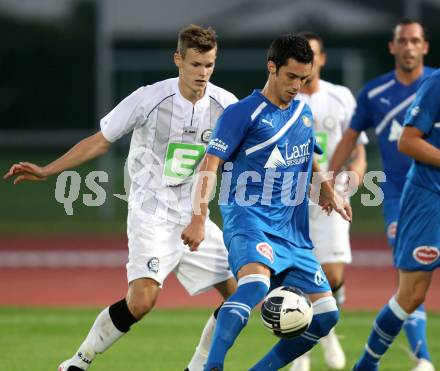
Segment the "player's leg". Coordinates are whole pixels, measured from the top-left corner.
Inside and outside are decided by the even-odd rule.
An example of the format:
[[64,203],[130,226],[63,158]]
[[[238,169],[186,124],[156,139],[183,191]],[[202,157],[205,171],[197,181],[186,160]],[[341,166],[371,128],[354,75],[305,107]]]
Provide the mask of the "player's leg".
[[391,345],[395,338],[399,334],[404,322],[408,317],[417,307],[423,303],[425,296],[430,284],[432,272],[426,272],[420,271],[412,272],[399,270],[399,287],[396,295],[391,298],[387,305],[384,306],[376,318],[363,354],[356,364],[354,369],[358,371],[369,370],[377,370],[381,358]]
[[[403,326],[406,336],[412,352],[417,359],[425,359],[429,360],[431,359],[428,348],[427,341],[426,331],[427,317],[424,305],[422,305],[409,315]],[[398,226],[399,207],[400,199],[394,198],[389,199],[385,199],[383,209],[386,226],[386,232],[388,244],[390,247],[394,249],[396,242],[397,224]]]
[[313,309],[314,315],[310,326],[306,332],[292,339],[281,339],[271,350],[268,354],[249,370],[256,371],[260,371],[277,370],[283,367],[298,357],[312,349],[318,342],[320,338],[327,335],[337,322],[339,315],[335,300],[330,291],[316,294],[308,294],[313,304]]
[[[319,206],[311,204],[309,207],[310,223],[310,236],[314,246],[313,252],[317,260],[321,265],[325,273],[334,297],[339,309],[345,300],[344,279],[344,270],[345,264],[351,263],[351,251],[349,239],[349,223],[345,221],[337,214],[333,212],[329,217]],[[332,369],[344,369],[346,362],[345,355],[335,332],[335,328],[333,328],[326,337],[321,338],[320,343],[323,348],[325,363]],[[307,352],[302,356],[297,358],[293,363],[290,371],[309,371],[311,368],[311,352]]]
[[[183,228],[176,229],[176,243],[183,252],[182,258],[174,270],[179,281],[183,285],[190,295],[196,295],[215,287],[225,301],[229,297],[235,292],[237,286],[236,281],[229,269],[228,254],[223,242],[223,235],[221,230],[212,221],[208,220],[206,224],[206,232],[205,239],[199,247],[198,252],[190,252],[187,246],[183,244],[180,238],[181,232]],[[185,371],[202,371],[207,359],[215,326],[217,321],[217,316],[221,306],[220,304],[209,318],[204,327],[198,344],[192,357]]]
[[224,361],[227,353],[240,333],[247,323],[251,311],[259,302],[263,300],[269,289],[270,283],[270,271],[268,267],[260,263],[250,263],[242,266],[238,273],[238,286],[236,291],[220,308],[209,354],[204,370],[209,371],[214,370],[219,371],[223,370]]
[[169,223],[137,210],[130,210],[128,217],[128,237],[129,257],[127,265],[127,277],[129,285],[126,297],[104,309],[98,316],[89,333],[72,358],[60,365],[59,371],[66,371],[87,370],[97,354],[102,353],[129,330],[131,325],[140,319],[153,308],[160,290],[160,287],[167,276],[177,264],[182,254],[169,244],[170,231],[175,227]]
[[328,282],[322,269],[312,251],[308,249],[295,248],[291,268],[285,272],[277,275],[272,278],[272,282],[281,282],[282,285],[297,287],[309,296],[313,304],[313,311],[314,315],[310,326],[308,330],[302,334],[292,339],[281,339],[264,358],[257,363],[251,370],[278,370],[297,358],[304,354],[314,347],[322,337],[326,336],[335,325],[339,317],[339,312]]
[[440,265],[439,255],[440,243],[440,229],[438,225],[440,218],[440,201],[437,195],[411,184],[407,182],[403,191],[396,243],[393,253],[395,266],[399,268],[399,284],[397,293],[381,311],[377,317],[364,352],[356,366],[358,370],[376,370],[380,360],[402,328],[404,322],[417,307],[422,304],[430,283],[432,271]]
[[140,319],[153,308],[159,292],[159,284],[151,279],[139,279],[130,282],[127,297],[107,307],[98,315],[87,336],[72,358],[59,366],[59,371],[68,371],[87,370],[97,355],[104,352],[121,337],[127,333],[132,325]]

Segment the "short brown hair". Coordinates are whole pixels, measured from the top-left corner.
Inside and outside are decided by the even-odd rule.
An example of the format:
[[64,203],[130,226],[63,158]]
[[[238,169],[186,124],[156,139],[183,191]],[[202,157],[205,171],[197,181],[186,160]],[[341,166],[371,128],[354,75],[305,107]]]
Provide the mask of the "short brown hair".
[[196,49],[198,52],[203,53],[207,52],[213,49],[217,46],[216,35],[217,37],[215,30],[211,27],[206,28],[196,25],[192,24],[180,30],[178,37],[177,51],[184,57],[187,49],[192,48]]

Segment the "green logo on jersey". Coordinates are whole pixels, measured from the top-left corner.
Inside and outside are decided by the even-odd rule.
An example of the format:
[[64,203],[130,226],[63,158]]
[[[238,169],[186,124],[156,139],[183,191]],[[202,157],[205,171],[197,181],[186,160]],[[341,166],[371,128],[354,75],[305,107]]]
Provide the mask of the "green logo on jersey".
[[167,149],[164,170],[165,178],[169,184],[176,185],[183,183],[187,178],[193,175],[195,169],[205,152],[205,146],[200,144],[194,144],[170,142]]
[[327,153],[328,141],[328,134],[325,132],[316,131],[315,134],[317,142],[323,151],[323,155],[317,155],[318,163],[318,164],[323,165],[321,164],[326,164],[328,159]]

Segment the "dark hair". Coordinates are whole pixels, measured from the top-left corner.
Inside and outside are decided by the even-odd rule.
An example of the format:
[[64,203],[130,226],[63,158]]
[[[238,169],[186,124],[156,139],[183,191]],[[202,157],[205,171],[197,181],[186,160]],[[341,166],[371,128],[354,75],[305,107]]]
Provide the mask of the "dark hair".
[[317,34],[311,31],[303,31],[296,34],[298,36],[300,36],[308,40],[309,41],[313,40],[317,41],[320,47],[321,52],[324,52],[324,46],[323,39]]
[[207,52],[213,49],[217,46],[216,37],[216,33],[214,29],[210,27],[206,28],[196,25],[192,24],[180,30],[178,36],[177,51],[184,57],[187,49],[192,48],[196,49],[198,52],[203,53]]
[[424,41],[428,41],[429,38],[428,31],[423,24],[419,21],[415,19],[409,18],[400,18],[395,24],[392,29],[391,36],[391,41],[394,40],[396,29],[399,26],[415,24],[419,24],[421,26],[423,34]]
[[295,59],[297,62],[305,64],[313,63],[313,52],[310,47],[308,40],[303,37],[290,33],[288,34],[284,34],[275,39],[270,46],[267,56],[267,61],[271,61],[275,63],[277,70],[282,66],[286,65],[289,58]]

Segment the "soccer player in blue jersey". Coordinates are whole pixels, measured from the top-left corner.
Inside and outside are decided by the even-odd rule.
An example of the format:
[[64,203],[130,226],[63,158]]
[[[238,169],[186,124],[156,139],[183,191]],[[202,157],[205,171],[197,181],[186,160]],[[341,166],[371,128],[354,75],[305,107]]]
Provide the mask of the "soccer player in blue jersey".
[[354,370],[377,370],[381,356],[385,353],[402,328],[404,322],[417,307],[423,303],[430,284],[433,271],[440,266],[440,68],[427,78],[422,84],[414,101],[407,112],[404,122],[405,126],[399,141],[399,150],[414,159],[408,174],[401,200],[394,258],[395,264],[399,271],[399,284],[397,292],[383,308],[377,317],[364,352],[356,365]]
[[[394,249],[399,207],[399,201],[402,194],[406,176],[411,163],[411,158],[398,151],[397,144],[401,131],[405,112],[415,98],[417,88],[424,77],[432,73],[433,69],[423,66],[423,60],[428,51],[428,44],[425,30],[419,22],[409,19],[403,19],[394,26],[392,39],[389,43],[389,49],[395,60],[395,70],[379,77],[367,83],[360,93],[357,99],[357,107],[350,124],[350,128],[346,131],[333,156],[330,166],[330,170],[339,172],[343,164],[349,157],[361,132],[372,127],[378,139],[386,181],[382,185],[384,196],[383,212],[386,226],[386,231],[389,245]],[[430,361],[426,338],[426,313],[423,305],[409,316],[404,328],[413,353],[418,359],[418,365],[414,370],[422,371]]]
[[[206,216],[209,196],[214,187],[215,174],[222,164],[223,171],[220,195],[221,210],[224,223],[224,238],[229,254],[230,267],[238,281],[238,290],[223,305],[218,313],[217,322],[205,370],[223,370],[226,354],[247,322],[251,311],[265,296],[271,287],[283,285],[295,286],[308,294],[313,304],[314,315],[310,328],[302,335],[289,340],[282,339],[252,370],[277,370],[313,347],[321,337],[327,335],[338,319],[338,310],[329,285],[324,273],[312,252],[312,244],[309,236],[308,199],[308,188],[313,170],[318,171],[318,165],[312,161],[315,142],[312,114],[308,106],[302,102],[293,100],[312,71],[313,53],[306,39],[289,33],[274,40],[269,50],[267,58],[268,79],[262,91],[255,91],[249,96],[226,109],[218,121],[201,167],[200,177],[196,189],[192,221],[182,233],[182,240],[195,251],[204,237]],[[322,182],[320,189],[320,204],[330,212],[333,208],[347,220],[351,219],[350,205],[334,192],[329,182]]]

